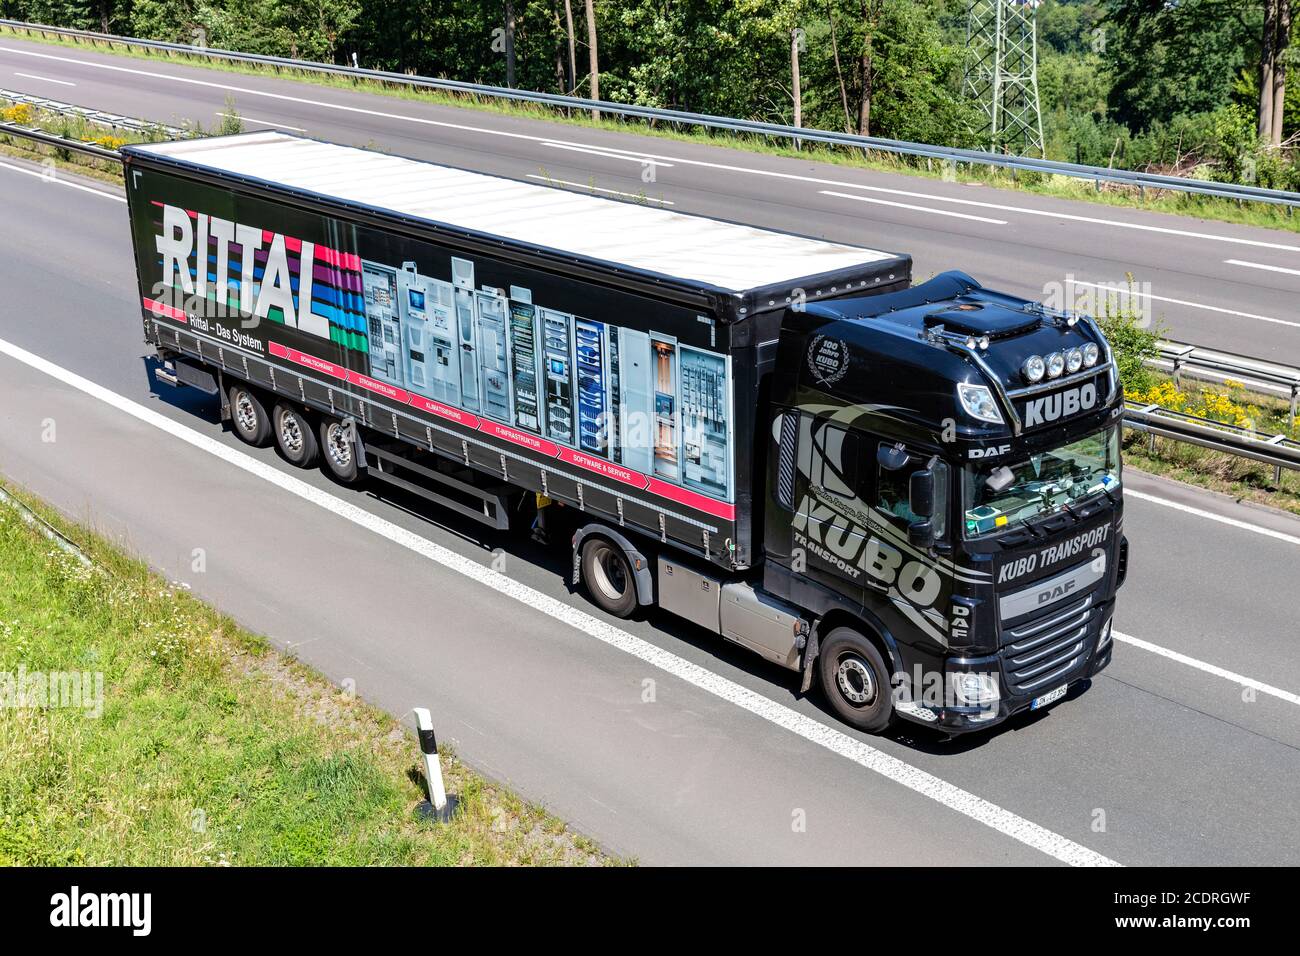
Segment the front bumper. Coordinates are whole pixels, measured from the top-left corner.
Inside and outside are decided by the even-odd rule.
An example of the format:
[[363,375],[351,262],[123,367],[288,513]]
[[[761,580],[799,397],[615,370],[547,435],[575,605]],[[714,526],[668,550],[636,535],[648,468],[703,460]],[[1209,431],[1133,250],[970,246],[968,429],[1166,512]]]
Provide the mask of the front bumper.
[[[1089,636],[1092,647],[1077,666],[1058,680],[1029,694],[1007,694],[999,699],[996,706],[964,706],[947,702],[940,706],[916,706],[896,702],[896,713],[903,719],[954,734],[979,731],[998,725],[1015,715],[1029,710],[1036,699],[1063,685],[1068,689],[1062,699],[1069,699],[1079,687],[1110,664],[1114,647],[1114,636],[1109,636],[1110,611],[1108,607],[1102,626]],[[951,662],[960,671],[996,671],[1003,675],[1003,655],[994,655],[986,658],[956,659]],[[1108,636],[1104,644],[1097,646],[1103,630]]]

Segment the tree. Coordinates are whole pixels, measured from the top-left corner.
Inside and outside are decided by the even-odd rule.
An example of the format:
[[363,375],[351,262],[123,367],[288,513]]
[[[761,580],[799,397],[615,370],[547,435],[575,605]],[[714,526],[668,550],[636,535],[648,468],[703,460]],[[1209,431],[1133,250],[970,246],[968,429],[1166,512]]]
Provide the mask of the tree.
[[[590,99],[596,100],[600,99],[599,84],[598,43],[594,6],[594,0],[585,0],[589,55]],[[599,110],[592,110],[593,119],[599,120],[600,116]]]
[[568,77],[568,91],[573,91],[576,87],[577,82],[576,71],[576,43],[571,0],[564,0],[565,20],[565,28],[567,41],[569,70]]

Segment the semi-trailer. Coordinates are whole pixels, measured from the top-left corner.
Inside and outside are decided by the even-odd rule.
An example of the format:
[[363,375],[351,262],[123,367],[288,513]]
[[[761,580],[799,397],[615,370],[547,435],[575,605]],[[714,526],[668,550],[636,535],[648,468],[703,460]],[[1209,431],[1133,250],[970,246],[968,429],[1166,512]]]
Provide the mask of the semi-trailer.
[[340,482],[381,481],[502,530],[518,515],[564,513],[570,520],[574,580],[601,609],[623,618],[659,606],[799,674],[801,693],[817,682],[842,720],[875,733],[901,718],[960,733],[1052,704],[1110,663],[1113,603],[1125,571],[1119,444],[1123,396],[1108,345],[1093,319],[987,289],[958,271],[912,286],[910,256],[678,212],[652,200],[622,201],[271,131],[123,148],[145,341],[156,349],[163,379],[215,395],[235,434],[253,446],[275,445],[292,464],[323,468]]

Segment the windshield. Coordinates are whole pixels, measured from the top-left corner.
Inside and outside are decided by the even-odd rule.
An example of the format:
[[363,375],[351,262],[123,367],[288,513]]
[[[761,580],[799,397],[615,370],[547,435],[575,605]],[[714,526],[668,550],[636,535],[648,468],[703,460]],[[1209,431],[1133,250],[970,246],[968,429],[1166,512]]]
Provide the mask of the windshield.
[[966,538],[973,538],[1001,530],[1028,518],[1056,513],[1070,503],[1103,491],[1117,489],[1120,483],[1119,426],[1113,426],[1055,449],[1034,455],[1013,465],[994,463],[966,467],[964,479],[964,525]]

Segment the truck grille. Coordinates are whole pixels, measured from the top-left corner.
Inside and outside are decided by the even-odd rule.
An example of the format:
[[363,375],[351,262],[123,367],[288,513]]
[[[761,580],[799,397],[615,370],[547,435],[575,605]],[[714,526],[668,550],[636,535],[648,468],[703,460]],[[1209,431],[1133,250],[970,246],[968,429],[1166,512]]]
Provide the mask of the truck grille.
[[1032,692],[1062,678],[1083,662],[1087,655],[1089,626],[1093,614],[1092,599],[1090,595],[1063,608],[1054,608],[1028,621],[1003,631],[1002,656],[1009,689],[1014,693],[1020,694]]

